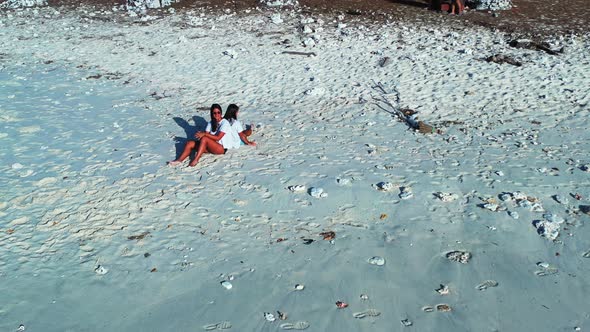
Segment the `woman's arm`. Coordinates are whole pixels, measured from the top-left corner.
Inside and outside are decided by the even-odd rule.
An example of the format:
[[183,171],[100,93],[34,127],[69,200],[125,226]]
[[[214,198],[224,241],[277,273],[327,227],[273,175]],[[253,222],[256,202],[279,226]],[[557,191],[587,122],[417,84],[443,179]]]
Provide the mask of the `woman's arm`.
[[239,135],[240,139],[247,145],[254,146],[257,144],[254,142],[249,141],[247,136],[243,131],[239,133]]
[[197,132],[196,135],[197,138],[201,139],[204,137],[206,137],[215,141],[220,141],[225,134],[225,133],[220,130],[219,130],[216,135],[214,135],[208,132]]

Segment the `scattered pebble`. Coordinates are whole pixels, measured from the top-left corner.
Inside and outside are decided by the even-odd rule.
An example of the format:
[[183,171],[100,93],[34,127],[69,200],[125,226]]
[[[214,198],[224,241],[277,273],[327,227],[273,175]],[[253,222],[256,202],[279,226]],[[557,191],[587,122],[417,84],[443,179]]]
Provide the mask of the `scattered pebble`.
[[438,193],[434,193],[434,196],[438,198],[440,200],[444,202],[450,202],[455,200],[458,199],[458,195],[457,194],[442,192],[436,192]]
[[448,295],[450,292],[450,290],[448,286],[446,285],[440,284],[439,288],[435,289],[440,295]]
[[382,266],[385,264],[385,259],[382,257],[378,256],[374,256],[368,259],[368,263],[373,265]]
[[351,180],[347,178],[337,178],[336,181],[339,185],[349,185],[351,184]]
[[107,274],[109,270],[103,266],[102,265],[98,265],[95,269],[95,273],[99,275],[103,275]]
[[444,256],[451,261],[458,262],[463,264],[467,264],[469,261],[471,257],[471,253],[470,252],[462,251],[453,251],[449,252]]
[[304,185],[291,185],[293,186],[289,186],[288,189],[289,190],[293,192],[304,192],[306,190],[306,186]]
[[397,187],[392,183],[388,182],[380,182],[373,186],[373,187],[380,191],[390,191]]
[[543,276],[553,275],[558,273],[558,269],[548,263],[544,262],[539,262],[536,264],[540,269],[536,271],[535,270],[535,275],[542,277]]
[[334,304],[336,304],[337,308],[341,309],[349,307],[348,306],[348,304],[344,302],[340,301],[338,301]]
[[406,318],[406,319],[401,320],[402,325],[408,327],[413,325],[413,322],[410,320]]
[[288,317],[289,316],[285,313],[277,310],[277,315],[280,321],[281,320],[286,320]]
[[533,220],[533,226],[537,229],[537,233],[543,237],[550,240],[556,240],[559,235],[560,228],[561,222],[552,222],[548,220]]
[[225,289],[229,290],[233,288],[233,286],[230,281],[225,280],[223,281],[220,282],[220,283]]
[[436,306],[436,310],[440,312],[448,312],[452,311],[452,308],[447,304],[437,304]]
[[295,290],[300,291],[304,289],[306,287],[302,284],[296,284],[294,288]]
[[324,190],[323,188],[313,187],[311,187],[309,193],[310,195],[315,198],[324,198],[328,196],[328,195]]
[[276,320],[276,318],[272,313],[266,312],[264,314],[265,321],[266,319],[267,321],[272,322]]
[[[369,299],[369,296],[365,294],[361,294],[360,297],[361,300],[365,301]],[[590,250],[588,254],[590,255]]]
[[400,190],[401,191],[399,195],[400,198],[403,199],[408,199],[413,197],[413,193],[411,192],[411,188],[409,187],[401,187]]

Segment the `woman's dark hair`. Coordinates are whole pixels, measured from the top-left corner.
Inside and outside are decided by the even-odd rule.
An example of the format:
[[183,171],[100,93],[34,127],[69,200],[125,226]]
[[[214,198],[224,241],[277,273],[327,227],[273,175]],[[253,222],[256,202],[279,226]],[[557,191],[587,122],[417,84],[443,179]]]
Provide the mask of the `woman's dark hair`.
[[222,112],[222,109],[220,105],[218,104],[212,104],[211,108],[210,109],[211,127],[211,131],[213,132],[217,131],[218,124],[214,116],[213,112],[216,108],[217,109],[221,112]]
[[224,114],[224,119],[225,119],[231,122],[232,124],[234,120],[237,120],[237,112],[239,111],[239,107],[235,104],[230,104],[227,108],[225,115]]

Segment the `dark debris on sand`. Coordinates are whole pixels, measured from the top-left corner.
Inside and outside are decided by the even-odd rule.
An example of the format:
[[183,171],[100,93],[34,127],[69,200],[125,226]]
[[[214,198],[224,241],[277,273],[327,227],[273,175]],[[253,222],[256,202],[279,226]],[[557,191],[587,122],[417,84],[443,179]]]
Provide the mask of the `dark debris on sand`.
[[[445,26],[446,21],[461,21],[469,25],[481,26],[523,36],[547,37],[575,33],[587,33],[590,25],[590,11],[588,7],[588,0],[570,0],[566,2],[555,0],[513,0],[513,9],[499,12],[467,10],[464,14],[456,16],[427,10],[429,0],[342,0],[336,1],[314,0],[299,0],[302,10],[310,14],[319,14],[336,13],[355,18],[365,18],[373,22],[399,20],[419,21],[434,20]],[[185,8],[208,8],[212,10],[228,9],[240,13],[249,8],[254,8],[259,5],[257,0],[181,0],[171,6],[177,10],[181,10]],[[109,1],[103,0],[48,0],[49,6],[77,6],[81,4],[107,8],[124,5],[126,1],[122,0]]]

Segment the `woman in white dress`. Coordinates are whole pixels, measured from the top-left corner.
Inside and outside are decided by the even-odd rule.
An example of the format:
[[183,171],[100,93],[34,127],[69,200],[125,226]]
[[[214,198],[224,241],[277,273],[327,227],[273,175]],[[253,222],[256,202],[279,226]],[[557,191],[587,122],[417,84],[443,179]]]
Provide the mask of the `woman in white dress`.
[[227,109],[224,117],[230,124],[232,129],[231,134],[234,142],[242,142],[246,145],[254,146],[257,144],[253,141],[249,141],[248,137],[252,134],[252,126],[244,131],[244,129],[240,121],[238,120],[239,108],[236,104],[230,104]]

